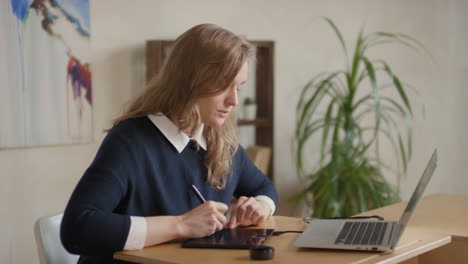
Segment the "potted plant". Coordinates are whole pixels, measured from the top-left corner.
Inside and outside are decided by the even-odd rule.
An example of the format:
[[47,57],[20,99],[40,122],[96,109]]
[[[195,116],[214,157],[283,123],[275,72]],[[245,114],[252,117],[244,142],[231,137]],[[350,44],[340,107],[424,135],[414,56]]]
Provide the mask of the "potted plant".
[[[320,73],[310,80],[302,90],[296,109],[297,116],[295,130],[296,164],[297,172],[305,187],[290,200],[295,201],[304,200],[309,208],[313,208],[313,216],[326,217],[349,216],[375,208],[381,207],[399,200],[399,179],[405,173],[412,154],[411,119],[413,115],[412,107],[407,93],[410,86],[401,81],[387,62],[382,59],[371,59],[368,55],[369,49],[383,44],[396,43],[418,50],[427,51],[421,43],[406,35],[397,33],[377,32],[366,34],[361,30],[357,37],[352,57],[348,57],[348,49],[340,31],[333,21],[328,18],[323,18],[338,37],[345,56],[345,68],[331,72]],[[384,140],[389,141],[399,164],[396,169],[386,165],[380,158],[379,145]],[[305,157],[305,151],[310,145],[311,151],[320,151],[318,165],[315,169],[305,168],[304,161],[310,162],[310,159]],[[384,172],[394,172],[398,180],[398,188],[391,186],[384,176]],[[307,144],[313,136],[320,136],[320,146]],[[393,92],[394,96],[390,96],[388,92]],[[401,127],[402,122],[406,127]]]
[[246,97],[243,102],[243,118],[247,120],[252,120],[256,119],[257,106],[254,100],[250,97]]

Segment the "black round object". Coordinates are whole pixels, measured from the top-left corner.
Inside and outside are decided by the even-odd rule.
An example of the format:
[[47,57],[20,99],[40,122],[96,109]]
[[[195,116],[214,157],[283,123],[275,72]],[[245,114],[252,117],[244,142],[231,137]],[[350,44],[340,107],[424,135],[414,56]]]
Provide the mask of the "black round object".
[[254,247],[250,249],[250,258],[256,260],[265,260],[272,259],[274,254],[274,247],[264,246],[263,245],[261,246]]

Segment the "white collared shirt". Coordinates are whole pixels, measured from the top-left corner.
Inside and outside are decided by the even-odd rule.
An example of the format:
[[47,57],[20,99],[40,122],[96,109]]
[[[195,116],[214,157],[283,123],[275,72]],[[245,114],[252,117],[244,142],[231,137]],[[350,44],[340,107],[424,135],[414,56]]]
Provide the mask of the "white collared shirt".
[[[169,141],[177,150],[180,154],[183,151],[191,139],[196,140],[199,146],[205,150],[207,149],[206,140],[203,136],[204,125],[199,126],[195,132],[193,137],[191,138],[183,132],[168,118],[163,113],[159,113],[154,115],[148,115],[148,117],[153,123]],[[123,250],[135,250],[142,249],[145,243],[147,230],[147,223],[145,217],[131,216],[131,223],[129,233]],[[276,207],[272,199],[265,195],[260,195],[255,197],[256,200],[261,200],[267,202],[271,209],[270,216],[276,211]],[[228,211],[228,216],[231,214]]]
[[148,117],[176,149],[180,153],[182,152],[192,138],[194,140],[206,151],[206,141],[204,137],[203,138],[203,133],[204,125],[199,126],[195,132],[193,137],[191,138],[183,132],[179,130],[179,129],[171,120],[161,113],[154,115],[148,115]]

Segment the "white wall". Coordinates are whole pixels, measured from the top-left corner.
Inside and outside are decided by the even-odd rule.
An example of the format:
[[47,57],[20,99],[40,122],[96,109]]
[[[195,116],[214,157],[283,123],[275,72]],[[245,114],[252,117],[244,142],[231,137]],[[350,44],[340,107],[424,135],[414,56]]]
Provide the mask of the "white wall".
[[276,182],[281,198],[279,214],[293,214],[286,199],[298,190],[290,144],[294,125],[294,108],[300,88],[310,77],[320,71],[334,69],[341,65],[341,52],[335,38],[327,27],[313,18],[319,16],[329,16],[340,26],[347,40],[352,41],[362,23],[367,22],[367,30],[399,31],[410,34],[425,43],[439,62],[434,64],[403,49],[390,49],[375,55],[390,56],[396,72],[404,79],[418,87],[426,105],[426,118],[422,119],[419,110],[415,121],[414,158],[409,167],[409,174],[402,187],[404,200],[408,198],[433,148],[439,147],[440,160],[436,175],[428,188],[428,194],[437,192],[467,194],[468,177],[465,172],[465,164],[468,153],[468,140],[464,133],[468,128],[465,101],[468,97],[466,86],[468,79],[468,56],[464,50],[468,43],[466,32],[468,3],[462,0],[440,1],[436,0],[388,1],[381,0],[337,1],[270,1],[227,1],[209,0],[193,1],[116,0],[112,1],[91,1],[92,45],[94,59],[92,64],[95,110],[94,114],[95,132],[95,144],[49,147],[0,151],[0,206],[1,210],[0,263],[38,263],[32,230],[34,221],[40,216],[62,211],[73,188],[92,159],[103,137],[102,130],[110,125],[109,121],[123,111],[121,106],[140,90],[144,83],[144,42],[148,39],[173,39],[191,26],[206,22],[216,23],[251,39],[275,40],[276,44],[275,65],[275,166]]

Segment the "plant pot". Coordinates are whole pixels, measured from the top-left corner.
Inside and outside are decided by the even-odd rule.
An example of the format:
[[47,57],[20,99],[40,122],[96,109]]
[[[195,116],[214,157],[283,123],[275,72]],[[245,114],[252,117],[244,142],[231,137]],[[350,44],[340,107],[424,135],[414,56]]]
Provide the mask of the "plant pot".
[[243,118],[247,120],[252,120],[256,119],[257,105],[255,104],[250,104],[248,105],[244,105],[243,110]]

